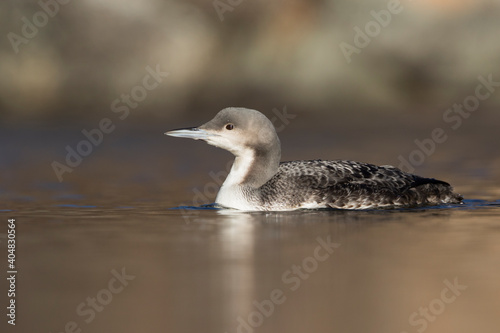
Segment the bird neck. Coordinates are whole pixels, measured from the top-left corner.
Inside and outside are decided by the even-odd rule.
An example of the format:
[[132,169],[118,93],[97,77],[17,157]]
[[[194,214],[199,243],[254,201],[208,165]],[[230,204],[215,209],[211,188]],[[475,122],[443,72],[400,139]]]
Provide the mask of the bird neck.
[[258,188],[264,184],[274,176],[278,172],[281,155],[280,147],[279,144],[273,145],[272,149],[260,149],[248,148],[238,155],[236,157],[229,174],[222,187],[239,186],[247,186],[253,188]]

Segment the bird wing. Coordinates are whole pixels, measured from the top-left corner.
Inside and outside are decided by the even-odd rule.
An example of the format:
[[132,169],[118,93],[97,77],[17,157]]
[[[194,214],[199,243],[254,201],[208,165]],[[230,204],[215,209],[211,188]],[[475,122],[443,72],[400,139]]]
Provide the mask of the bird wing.
[[294,161],[281,163],[278,173],[261,188],[261,203],[272,202],[271,198],[280,198],[293,206],[299,206],[308,203],[324,206],[343,208],[363,208],[379,206],[387,206],[395,204],[404,204],[420,197],[424,197],[419,189],[438,186],[451,188],[447,183],[430,178],[425,178],[404,172],[392,166],[378,166],[366,163],[339,160],[335,161],[311,160],[309,161]]

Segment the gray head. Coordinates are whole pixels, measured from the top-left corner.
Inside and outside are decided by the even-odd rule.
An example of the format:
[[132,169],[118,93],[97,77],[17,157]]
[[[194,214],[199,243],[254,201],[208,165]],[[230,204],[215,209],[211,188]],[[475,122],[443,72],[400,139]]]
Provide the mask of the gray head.
[[171,136],[205,140],[209,144],[229,151],[236,156],[241,156],[246,155],[251,151],[258,156],[270,153],[280,155],[280,143],[274,127],[271,121],[259,111],[243,108],[230,107],[222,110],[210,121],[198,127],[175,130],[164,133]]
[[281,154],[280,142],[272,122],[260,112],[248,109],[231,107],[222,110],[210,121],[198,127],[174,130],[164,133],[171,136],[205,140],[209,144],[229,151],[236,156],[231,172],[225,183],[239,185],[243,184],[254,187],[259,187],[267,181],[278,171]]

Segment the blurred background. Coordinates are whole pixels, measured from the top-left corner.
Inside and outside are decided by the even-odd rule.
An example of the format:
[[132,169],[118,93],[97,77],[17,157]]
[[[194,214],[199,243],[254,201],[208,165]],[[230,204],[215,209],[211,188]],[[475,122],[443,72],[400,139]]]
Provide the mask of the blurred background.
[[[399,166],[417,147],[414,140],[430,138],[434,128],[443,128],[449,140],[438,145],[434,153],[413,164],[415,172],[449,179],[450,168],[460,174],[451,181],[470,185],[473,178],[487,183],[499,179],[498,134],[500,92],[494,91],[465,117],[452,112],[455,121],[443,121],[447,110],[475,93],[479,76],[500,82],[500,4],[497,0],[344,1],[159,1],[86,0],[78,1],[12,1],[0,2],[1,39],[0,44],[0,147],[3,191],[0,195],[10,201],[17,191],[19,197],[45,199],[47,189],[61,190],[72,184],[85,192],[95,183],[94,195],[109,191],[104,197],[119,196],[127,179],[139,182],[149,179],[151,188],[163,194],[180,173],[191,176],[187,188],[210,180],[205,169],[199,179],[193,165],[205,159],[208,170],[223,170],[231,157],[224,152],[163,136],[167,129],[198,125],[211,119],[216,112],[227,106],[242,106],[259,110],[282,125],[283,159],[351,159]],[[53,162],[65,165],[69,147],[74,150],[85,137],[81,131],[99,129],[102,119],[110,119],[110,129],[78,166],[58,177]],[[462,192],[480,195],[481,191],[459,188]],[[26,194],[37,187],[40,195]],[[280,117],[285,111],[295,118]],[[208,152],[213,158],[200,157]]]
[[[344,42],[354,46],[355,26],[364,31],[367,23],[375,20],[370,11],[387,10],[389,1],[332,0],[328,1],[167,1],[163,0],[129,1],[108,0],[56,1],[21,1],[1,2],[0,101],[2,123],[12,126],[51,123],[64,124],[111,115],[111,102],[143,81],[146,66],[159,67],[170,75],[134,110],[133,119],[147,124],[187,115],[212,114],[223,107],[241,105],[266,111],[285,104],[297,111],[335,119],[339,113],[348,113],[357,118],[360,114],[378,112],[395,116],[416,113],[421,117],[444,110],[473,92],[478,75],[500,77],[500,44],[497,33],[500,29],[500,3],[496,0],[438,0],[400,1],[399,10],[360,53],[353,53],[349,64],[340,46]],[[499,93],[480,106],[492,108],[500,103]]]

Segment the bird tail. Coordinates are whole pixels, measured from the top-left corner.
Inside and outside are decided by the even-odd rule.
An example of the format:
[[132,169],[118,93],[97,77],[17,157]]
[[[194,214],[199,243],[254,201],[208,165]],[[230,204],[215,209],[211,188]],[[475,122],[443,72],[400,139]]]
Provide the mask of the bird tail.
[[431,178],[418,178],[413,185],[412,189],[417,196],[421,199],[422,203],[429,204],[460,204],[463,200],[463,196],[459,194],[453,192],[453,187],[446,182],[438,180]]

